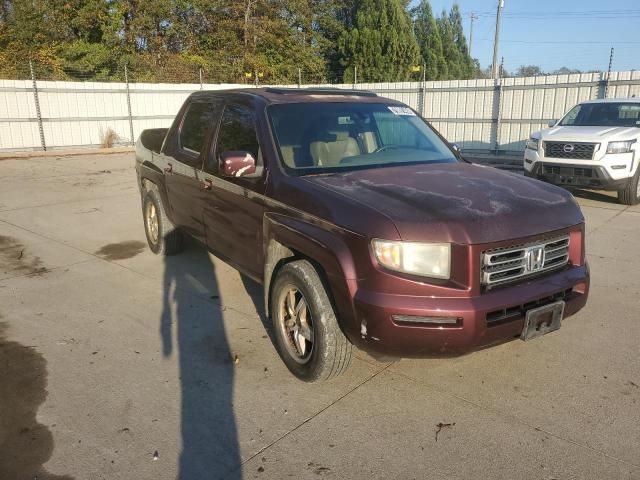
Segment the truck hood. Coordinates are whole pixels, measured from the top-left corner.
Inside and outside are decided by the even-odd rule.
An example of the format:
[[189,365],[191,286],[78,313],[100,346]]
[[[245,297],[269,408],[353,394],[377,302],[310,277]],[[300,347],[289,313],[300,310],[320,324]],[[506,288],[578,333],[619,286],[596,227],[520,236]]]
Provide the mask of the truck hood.
[[479,165],[457,163],[390,167],[302,178],[335,194],[324,197],[327,202],[344,201],[339,198],[345,196],[381,213],[394,223],[402,240],[480,244],[537,235],[582,223],[584,219],[579,208],[569,193],[557,187],[519,175]]
[[569,141],[582,142],[605,143],[618,140],[631,140],[640,137],[640,128],[632,127],[581,126],[560,126],[540,131],[532,136],[550,141]]

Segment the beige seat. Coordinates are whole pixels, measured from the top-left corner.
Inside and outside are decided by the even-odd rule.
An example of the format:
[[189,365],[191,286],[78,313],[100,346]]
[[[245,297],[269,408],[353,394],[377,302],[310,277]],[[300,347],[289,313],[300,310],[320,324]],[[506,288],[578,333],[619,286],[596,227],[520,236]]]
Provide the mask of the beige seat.
[[349,136],[348,132],[330,132],[336,137],[334,141],[315,141],[310,143],[310,153],[315,165],[320,166],[337,166],[343,158],[347,157],[360,155],[361,151],[356,140]]

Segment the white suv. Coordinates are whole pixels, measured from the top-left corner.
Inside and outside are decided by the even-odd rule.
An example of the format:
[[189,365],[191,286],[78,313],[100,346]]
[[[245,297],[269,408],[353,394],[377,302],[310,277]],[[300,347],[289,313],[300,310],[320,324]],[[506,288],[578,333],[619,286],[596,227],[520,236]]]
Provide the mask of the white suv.
[[525,175],[565,187],[570,187],[607,190],[617,190],[619,202],[628,205],[640,203],[640,98],[587,101],[579,104],[569,111],[562,120],[549,122],[550,128],[533,133],[527,142],[524,157]]

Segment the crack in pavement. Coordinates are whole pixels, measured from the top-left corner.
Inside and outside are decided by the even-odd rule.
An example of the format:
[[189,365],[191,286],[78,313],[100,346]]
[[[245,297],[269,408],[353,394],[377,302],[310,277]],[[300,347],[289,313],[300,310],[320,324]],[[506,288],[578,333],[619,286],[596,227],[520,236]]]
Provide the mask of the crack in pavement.
[[332,407],[364,385],[388,369],[393,363],[389,363],[360,382],[352,388],[318,411],[310,417],[306,419],[296,426],[283,434],[279,437],[250,456],[245,460],[236,468],[229,471],[234,472],[238,470],[243,466],[281,441]]
[[[120,194],[101,197],[92,197],[89,199],[81,199],[64,202],[52,203],[35,205],[31,206],[0,210],[0,214],[11,212],[40,208],[54,206],[67,205],[71,204],[76,203],[86,202],[90,200],[97,200],[110,199],[128,196],[134,194],[130,193],[122,193]],[[15,225],[13,225],[19,228],[22,228],[26,230],[26,228]],[[0,221],[5,221],[7,220],[0,219]],[[137,193],[134,195],[137,197]]]

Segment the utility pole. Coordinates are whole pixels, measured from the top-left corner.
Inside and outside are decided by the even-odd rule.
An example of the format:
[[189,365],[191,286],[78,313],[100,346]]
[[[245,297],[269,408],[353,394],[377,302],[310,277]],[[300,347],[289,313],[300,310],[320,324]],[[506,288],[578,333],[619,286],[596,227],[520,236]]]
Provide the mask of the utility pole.
[[499,76],[501,79],[504,75],[504,57],[501,57],[500,67],[499,72]]
[[474,12],[470,12],[470,24],[469,45],[469,55],[471,58],[472,54],[473,35],[473,31],[474,21],[479,18]]
[[498,52],[499,44],[500,26],[502,10],[504,6],[504,0],[498,0],[498,5],[497,9],[496,22],[494,42],[493,59],[492,68],[492,77],[497,80],[498,77]]
[[604,98],[606,99],[607,98],[610,80],[612,68],[614,53],[614,49],[612,46],[610,53],[609,65],[608,67],[607,78],[605,86]]

